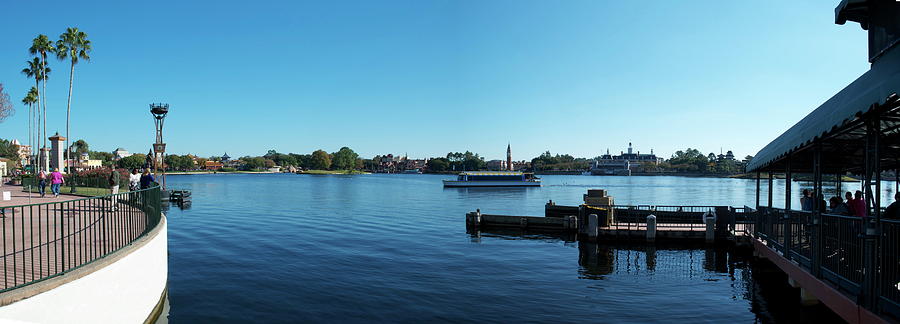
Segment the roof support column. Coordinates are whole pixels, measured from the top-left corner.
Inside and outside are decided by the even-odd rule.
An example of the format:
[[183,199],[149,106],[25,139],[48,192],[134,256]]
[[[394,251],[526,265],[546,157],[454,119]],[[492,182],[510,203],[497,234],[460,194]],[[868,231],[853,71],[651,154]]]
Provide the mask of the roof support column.
[[868,118],[866,124],[865,172],[863,181],[866,206],[866,215],[863,219],[865,231],[863,238],[863,279],[861,290],[863,305],[870,309],[874,309],[877,304],[877,296],[876,275],[878,227],[880,220],[880,191],[881,187],[880,166],[880,121],[877,115]]
[[760,184],[761,180],[760,178],[761,174],[758,170],[756,173],[756,192],[755,201],[756,209],[758,210],[760,206]]
[[783,218],[783,226],[784,240],[783,244],[784,248],[784,255],[787,259],[791,259],[792,228],[791,215],[791,209],[792,195],[791,191],[792,183],[792,154],[789,154],[786,160],[785,177],[785,204]]
[[773,185],[774,175],[771,171],[771,170],[767,172],[768,174],[768,207],[770,208],[774,207],[773,200]]
[[821,236],[822,238],[821,219],[821,214],[826,211],[820,208],[820,197],[824,198],[822,166],[822,145],[821,140],[817,140],[814,145],[813,156],[814,190],[813,189],[814,197],[813,212],[811,222],[807,230],[811,233],[810,238],[811,264],[811,273],[815,276],[819,276],[821,264],[821,258],[823,254]]

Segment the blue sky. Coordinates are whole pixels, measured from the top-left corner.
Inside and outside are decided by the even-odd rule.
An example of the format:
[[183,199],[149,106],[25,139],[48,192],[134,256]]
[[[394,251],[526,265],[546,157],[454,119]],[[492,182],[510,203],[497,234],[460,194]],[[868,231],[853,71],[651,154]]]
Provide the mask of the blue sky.
[[[515,159],[530,159],[544,151],[587,157],[624,150],[630,140],[641,153],[653,150],[664,157],[690,146],[709,153],[732,149],[737,156],[751,155],[868,69],[865,32],[856,24],[834,25],[834,8],[839,1],[467,1],[113,1],[103,2],[11,1],[5,4],[0,23],[0,79],[17,106],[17,114],[0,124],[0,138],[26,138],[27,108],[18,103],[33,82],[21,74],[31,40],[40,32],[55,39],[70,25],[87,32],[94,45],[93,61],[76,66],[71,137],[86,139],[94,150],[110,151],[121,146],[133,152],[148,152],[154,135],[147,104],[167,101],[171,106],[165,133],[169,153],[236,156],[264,154],[267,150],[307,153],[319,148],[332,152],[347,145],[365,157],[390,153],[421,157],[442,156],[451,151],[475,151],[490,159],[505,157],[506,143],[511,142]],[[68,82],[68,64],[54,60],[48,89],[48,133],[65,131],[65,104]]]

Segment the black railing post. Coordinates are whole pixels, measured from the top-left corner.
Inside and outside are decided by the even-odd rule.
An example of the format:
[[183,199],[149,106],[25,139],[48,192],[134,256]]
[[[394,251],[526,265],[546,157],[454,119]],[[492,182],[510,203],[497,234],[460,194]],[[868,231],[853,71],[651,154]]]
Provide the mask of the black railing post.
[[758,210],[760,206],[760,187],[761,181],[760,177],[761,175],[759,171],[757,171],[756,174],[756,183],[755,208]]
[[774,176],[771,170],[769,171],[768,172],[768,207],[770,208],[774,207],[773,198],[773,194],[774,188],[773,187],[774,180]]
[[791,259],[791,254],[792,232],[791,211],[790,213],[792,199],[791,195],[792,177],[791,162],[792,156],[789,154],[786,160],[785,183],[785,203],[784,214],[782,220],[784,224],[783,226],[784,240],[783,244],[784,250],[784,255],[787,259]]
[[816,141],[814,149],[813,163],[815,203],[813,207],[813,212],[811,222],[808,229],[812,237],[810,241],[810,268],[811,272],[814,276],[819,277],[820,272],[822,252],[821,227],[821,216],[824,211],[820,209],[819,199],[820,195],[824,199],[823,181],[821,160],[822,150],[822,145],[821,141]]
[[[859,233],[863,239],[863,274],[861,292],[864,306],[870,309],[875,309],[877,302],[877,267],[877,252],[878,224],[880,220],[880,130],[880,122],[877,116],[872,116],[866,122],[865,174],[863,178],[867,217],[863,217],[865,233]],[[876,186],[873,193],[873,186]]]

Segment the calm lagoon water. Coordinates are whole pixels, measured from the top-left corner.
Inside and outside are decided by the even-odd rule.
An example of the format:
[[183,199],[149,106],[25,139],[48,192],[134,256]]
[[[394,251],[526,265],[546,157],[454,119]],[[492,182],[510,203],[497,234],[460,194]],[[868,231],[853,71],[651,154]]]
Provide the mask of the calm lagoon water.
[[618,204],[754,205],[755,180],[663,177],[544,176],[543,188],[489,189],[443,189],[440,181],[452,176],[422,175],[379,175],[323,176],[285,174],[169,176],[169,186],[193,190],[193,204],[185,211],[173,206],[169,212],[169,321],[173,323],[276,322],[627,322],[818,322],[835,319],[823,306],[800,310],[780,274],[760,270],[750,257],[723,250],[677,247],[613,246],[579,243],[548,236],[507,233],[466,233],[464,213],[480,208],[483,212],[519,215],[542,215],[547,200],[576,205],[588,188],[606,188]]

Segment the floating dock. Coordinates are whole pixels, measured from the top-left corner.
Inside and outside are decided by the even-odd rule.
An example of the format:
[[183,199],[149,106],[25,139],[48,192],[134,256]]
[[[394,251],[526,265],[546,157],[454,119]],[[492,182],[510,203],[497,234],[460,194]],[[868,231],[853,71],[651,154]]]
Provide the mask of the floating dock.
[[713,243],[722,242],[732,242],[749,245],[749,229],[750,221],[746,214],[750,210],[745,207],[713,206],[615,205],[612,197],[607,196],[605,190],[593,189],[584,196],[585,204],[577,206],[567,206],[557,205],[551,200],[545,206],[545,216],[524,216],[485,214],[478,210],[466,214],[466,225],[470,230],[493,229],[519,229],[531,232],[552,232],[575,233],[578,240],[593,241],[687,241]]

